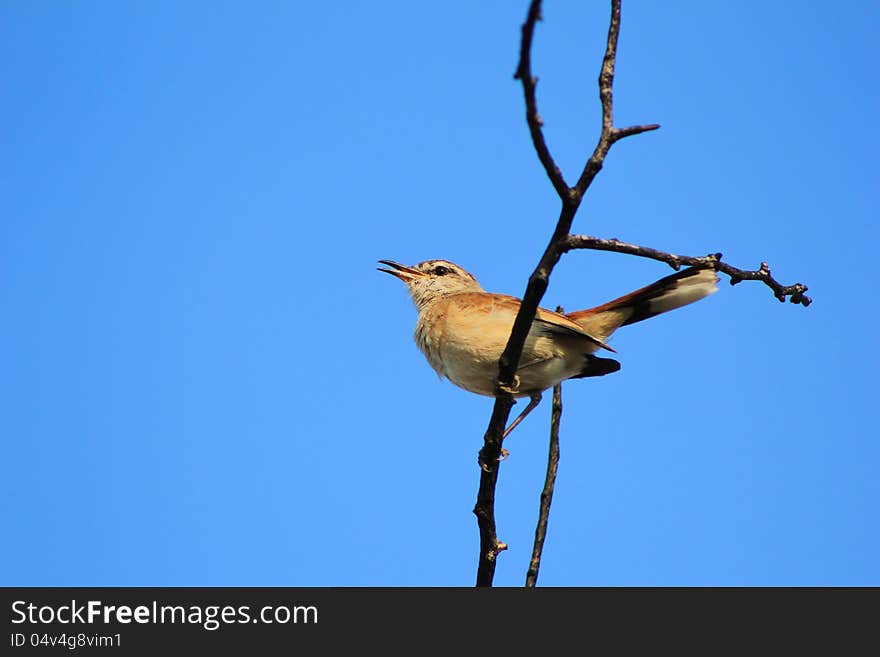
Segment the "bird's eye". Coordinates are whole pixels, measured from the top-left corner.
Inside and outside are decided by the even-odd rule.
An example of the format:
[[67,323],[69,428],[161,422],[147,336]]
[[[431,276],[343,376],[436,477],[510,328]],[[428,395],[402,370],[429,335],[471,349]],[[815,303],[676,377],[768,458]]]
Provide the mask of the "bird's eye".
[[438,276],[442,276],[450,273],[450,269],[442,265],[439,265],[434,268],[433,273]]

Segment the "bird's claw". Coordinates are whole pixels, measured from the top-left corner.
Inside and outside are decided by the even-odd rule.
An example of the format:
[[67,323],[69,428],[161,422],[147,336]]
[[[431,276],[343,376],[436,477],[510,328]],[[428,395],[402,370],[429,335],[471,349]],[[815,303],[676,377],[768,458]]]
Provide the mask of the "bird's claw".
[[520,379],[518,375],[514,375],[511,385],[506,385],[499,383],[496,384],[499,391],[504,392],[510,394],[515,394],[519,393]]
[[[484,456],[483,450],[481,448],[478,458],[478,463],[483,471],[489,472],[493,469],[491,465],[487,461]],[[500,450],[499,456],[495,459],[498,463],[504,460],[508,457],[510,452],[506,449],[502,447]]]

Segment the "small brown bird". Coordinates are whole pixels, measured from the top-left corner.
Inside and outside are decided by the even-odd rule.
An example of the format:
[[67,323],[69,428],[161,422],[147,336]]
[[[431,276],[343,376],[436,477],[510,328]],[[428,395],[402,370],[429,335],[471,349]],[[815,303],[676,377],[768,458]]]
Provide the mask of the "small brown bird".
[[[392,269],[377,268],[405,282],[418,311],[415,341],[435,371],[460,387],[481,395],[494,396],[499,360],[509,338],[521,301],[515,297],[485,292],[473,276],[458,265],[444,260],[427,260],[411,267],[387,260],[379,260]],[[717,291],[718,277],[712,268],[694,268],[683,270],[600,306],[563,315],[544,309],[539,309],[526,340],[511,392],[517,397],[530,397],[530,402],[504,432],[504,438],[540,403],[543,391],[566,379],[601,376],[620,370],[619,361],[593,355],[600,349],[615,351],[605,342],[617,328],[644,320],[699,300]]]

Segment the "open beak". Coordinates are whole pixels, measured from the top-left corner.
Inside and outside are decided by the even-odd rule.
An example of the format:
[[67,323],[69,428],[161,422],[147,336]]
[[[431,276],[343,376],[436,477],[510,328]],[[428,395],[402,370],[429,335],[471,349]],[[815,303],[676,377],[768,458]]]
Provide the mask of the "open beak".
[[377,270],[390,274],[398,278],[404,282],[408,282],[414,278],[424,276],[423,273],[410,267],[388,260],[379,260],[379,262],[392,268],[393,269],[377,268]]

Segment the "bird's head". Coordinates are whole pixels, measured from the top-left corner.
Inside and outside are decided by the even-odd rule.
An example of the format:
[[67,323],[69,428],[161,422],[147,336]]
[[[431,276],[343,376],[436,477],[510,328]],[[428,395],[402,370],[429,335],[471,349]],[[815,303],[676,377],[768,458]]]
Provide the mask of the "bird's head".
[[473,276],[463,268],[451,262],[444,260],[427,260],[410,267],[388,260],[378,261],[392,269],[376,268],[398,278],[405,283],[416,306],[420,309],[435,299],[444,296],[467,292],[483,292],[482,288]]

